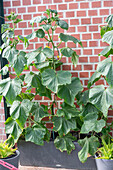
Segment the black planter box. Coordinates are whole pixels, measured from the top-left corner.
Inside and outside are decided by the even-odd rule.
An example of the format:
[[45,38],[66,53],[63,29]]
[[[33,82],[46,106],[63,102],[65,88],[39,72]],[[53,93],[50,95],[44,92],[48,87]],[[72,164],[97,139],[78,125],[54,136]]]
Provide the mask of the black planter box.
[[33,166],[44,167],[59,168],[74,169],[78,169],[83,170],[81,169],[90,170],[97,170],[95,161],[94,157],[88,158],[88,160],[83,164],[79,161],[78,157],[78,153],[81,148],[78,144],[79,143],[75,143],[75,147],[76,149],[69,155],[65,152],[61,152],[57,149],[55,147],[53,142],[46,143],[45,141],[44,146],[39,146],[35,144],[30,142],[20,141],[19,140],[18,147],[18,148],[20,152],[20,165],[23,166]]

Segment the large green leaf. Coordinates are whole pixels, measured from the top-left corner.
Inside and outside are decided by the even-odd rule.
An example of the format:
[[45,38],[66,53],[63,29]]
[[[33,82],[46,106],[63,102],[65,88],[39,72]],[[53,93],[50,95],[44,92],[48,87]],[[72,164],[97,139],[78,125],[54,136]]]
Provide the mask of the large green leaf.
[[15,140],[17,140],[21,134],[22,132],[22,127],[20,127],[16,121],[17,120],[14,120],[10,117],[6,120],[5,125],[5,130],[6,134],[11,134],[11,136],[13,136]]
[[84,119],[84,123],[81,128],[81,132],[79,133],[84,133],[84,134],[88,133],[92,131],[94,131],[98,133],[102,131],[102,129],[105,125],[105,121],[103,119],[99,120],[97,120],[98,116],[97,113],[90,113],[86,115]]
[[[36,36],[36,32],[35,31],[30,34],[26,36],[26,39],[30,40],[35,38]],[[24,39],[23,40],[24,42]]]
[[67,151],[68,154],[70,154],[73,149],[74,151],[75,147],[75,146],[73,142],[76,138],[70,134],[68,134],[62,137],[58,136],[54,141],[54,143],[57,149],[59,149],[61,152],[66,151]]
[[68,30],[68,26],[69,27],[67,23],[68,22],[63,21],[65,20],[60,20],[57,22],[58,26],[59,26],[63,29]]
[[99,146],[100,145],[97,137],[93,136],[89,138],[87,138],[87,137],[83,139],[78,141],[79,145],[82,146],[82,149],[79,151],[78,156],[81,162],[84,163],[87,159],[88,153],[94,156],[96,151],[97,151],[97,149]]
[[81,41],[74,37],[73,36],[61,33],[60,32],[60,37],[61,41],[67,42],[68,41],[73,41],[75,44],[78,43],[82,46],[82,45]]
[[72,59],[71,60],[74,66],[76,67],[78,63],[78,59],[79,57],[75,51],[74,52],[72,55]]
[[10,109],[10,113],[12,118],[16,120],[17,119],[18,124],[22,126],[23,128],[24,126],[24,125],[29,115],[32,105],[31,101],[27,99],[25,99],[21,102],[17,101],[14,101]]
[[46,133],[46,132],[45,128],[40,127],[34,124],[31,128],[29,127],[26,128],[25,133],[26,131],[25,136],[25,140],[28,141],[32,142],[38,145],[43,145],[44,144],[43,140]]
[[59,85],[58,92],[58,97],[62,98],[62,100],[63,98],[65,102],[70,105],[73,106],[75,97],[78,93],[79,92],[83,90],[83,88],[79,79],[80,78],[75,78],[77,77],[73,78],[72,79],[71,83],[66,85],[60,86]]
[[47,57],[49,58],[53,56],[54,55],[53,51],[49,48],[45,48],[44,47],[43,52],[46,56]]
[[45,36],[45,32],[41,29],[38,29],[36,32],[36,37],[41,38],[43,38]]
[[31,25],[34,25],[34,23],[40,23],[45,20],[47,20],[47,17],[45,16],[36,16],[38,17],[34,17],[30,22]]
[[65,103],[64,103],[60,106],[62,106],[62,109],[58,109],[57,112],[58,117],[63,116],[65,116],[66,119],[71,119],[73,117],[77,117],[78,116],[80,112],[75,108],[77,107],[73,107]]
[[71,73],[70,73],[66,71],[57,71],[57,72],[52,69],[46,69],[46,70],[42,72],[42,83],[43,85],[49,87],[47,88],[56,93],[58,89],[58,86],[61,85],[66,84],[64,85],[72,83],[71,82]]
[[113,30],[106,32],[103,36],[102,41],[107,43],[112,46],[110,47],[113,47]]
[[101,55],[106,57],[106,58],[111,54],[113,54],[113,48],[112,50],[111,46],[108,46],[104,48],[99,54],[99,57]]
[[25,65],[26,65],[27,61],[25,57],[25,55],[26,53],[22,51],[21,51],[17,57],[14,63],[14,69],[17,75],[20,75],[24,69]]
[[66,118],[62,117],[60,117],[54,116],[52,120],[53,124],[53,130],[59,133],[60,137],[61,136],[65,135],[71,131],[69,130],[73,130],[77,128],[76,122],[76,118],[72,118],[67,120]]
[[11,65],[14,64],[15,61],[17,57],[19,51],[14,48],[15,47],[11,48],[11,46],[9,46],[5,48],[3,52],[2,57],[7,59]]
[[24,78],[25,82],[26,84],[27,82],[27,86],[30,86],[38,88],[40,85],[40,77],[36,74],[32,72],[29,73],[25,75],[25,80]]
[[0,81],[0,94],[1,94],[6,97],[7,101],[12,104],[16,97],[21,91],[21,83],[22,83],[20,79],[17,78],[13,79],[7,78],[5,79]]
[[97,81],[101,78],[101,73],[96,71],[89,79],[87,88],[88,87],[89,88]]
[[40,122],[42,119],[43,118],[48,116],[50,115],[46,112],[48,111],[45,111],[43,107],[39,106],[38,102],[34,102],[36,103],[33,103],[33,105],[31,109],[31,113],[34,115],[34,119],[36,122]]
[[106,76],[106,81],[107,81],[109,85],[113,87],[113,63],[110,58],[108,58],[99,63],[97,67],[97,71],[99,72],[104,76]]
[[49,24],[43,24],[39,26],[42,26],[45,31],[48,31],[52,26]]
[[71,57],[74,52],[71,48],[67,47],[65,47],[61,49],[62,56],[63,55],[67,57]]
[[102,113],[103,111],[104,116],[107,117],[108,109],[110,105],[113,105],[113,88],[108,87],[106,90],[104,87],[104,85],[99,85],[97,86],[96,86],[91,89],[90,90],[89,94],[90,102],[95,105],[97,109],[99,109]]

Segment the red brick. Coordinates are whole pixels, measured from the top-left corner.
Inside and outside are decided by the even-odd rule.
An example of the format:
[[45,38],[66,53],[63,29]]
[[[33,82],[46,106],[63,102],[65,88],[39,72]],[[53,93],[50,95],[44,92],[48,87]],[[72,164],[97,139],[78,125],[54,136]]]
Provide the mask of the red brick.
[[[87,47],[87,40],[86,42],[82,42],[83,47]],[[78,46],[79,47],[81,47],[79,43]]]
[[88,57],[79,57],[79,62],[82,63],[87,63],[88,61]]
[[10,7],[11,6],[11,2],[10,4],[11,1],[6,1],[4,2],[3,0],[3,6],[6,7]]
[[31,0],[23,0],[23,5],[31,5]]
[[18,13],[26,13],[26,8],[22,7],[20,8],[18,8]]
[[105,47],[109,45],[105,42],[100,41],[100,46],[103,47],[104,46]]
[[48,4],[52,3],[52,0],[43,0],[43,4]]
[[15,29],[17,30],[13,31],[15,32],[15,35],[22,35],[22,30]]
[[41,4],[41,0],[33,0],[33,4]]
[[61,0],[54,0],[54,3],[61,3],[63,1]]
[[20,22],[18,25],[19,28],[27,28],[27,23],[25,22]]
[[89,31],[93,32],[94,31],[98,31],[98,26],[96,25],[92,25],[94,26],[89,26]]
[[92,2],[92,8],[97,8],[101,7],[101,1],[95,1],[97,2]]
[[[38,95],[36,95],[35,98],[35,100],[42,100],[42,97]],[[34,71],[33,69],[32,71]]]
[[32,29],[25,29],[24,31],[24,35],[27,35],[32,33]]
[[98,41],[90,41],[89,43],[89,47],[94,47],[98,46]]
[[9,8],[8,10],[8,14],[10,14],[12,12],[16,13],[16,8]]
[[77,11],[77,17],[87,16],[86,15],[86,11]]
[[88,13],[89,16],[97,16],[97,10],[89,10]]
[[66,17],[74,17],[74,11],[69,11],[71,12],[66,12]]
[[20,4],[21,6],[20,1],[15,1],[17,0],[13,1],[12,0],[12,5],[15,6],[20,6]]
[[42,12],[46,11],[46,6],[38,6],[38,12]]
[[30,13],[29,15],[25,14],[27,15],[23,15],[23,19],[26,20],[31,20],[32,17]]
[[79,25],[79,19],[70,19],[70,25]]
[[91,56],[89,59],[91,63],[98,62],[99,62],[99,57],[95,56],[96,57]]
[[93,33],[93,39],[101,39],[100,33]]
[[67,42],[67,46],[70,48],[76,48],[76,44],[72,42]]
[[69,5],[69,9],[78,9],[78,3],[70,3]]
[[60,33],[65,31],[63,29],[58,27],[55,32],[56,33]]
[[109,15],[109,9],[100,9],[100,15]]
[[89,18],[83,18],[82,20],[81,18],[81,23],[82,25],[87,24],[91,24],[91,19]]
[[34,6],[35,7],[31,6],[33,7],[28,7],[28,12],[36,12],[36,7]]
[[62,66],[63,70],[71,70],[71,65],[64,65]]
[[76,72],[71,72],[73,78],[74,77],[78,77],[78,73]]
[[78,39],[80,39],[80,34],[72,34],[72,36]]
[[89,77],[89,73],[87,72],[80,72],[80,78],[88,78]]
[[78,71],[82,70],[82,69],[81,65],[77,65],[75,68],[73,65],[73,70],[77,70]]
[[102,50],[103,49],[94,49],[94,55],[98,55]]
[[92,49],[84,49],[83,52],[84,55],[92,55]]
[[67,10],[67,4],[60,4],[59,6],[58,4],[58,9],[61,10]]
[[95,82],[95,85],[99,85],[104,84],[104,80],[97,80],[99,81]]
[[75,32],[75,27],[69,27],[68,31],[66,32],[68,33]]
[[86,26],[78,26],[77,29],[78,27],[78,32],[86,32]]
[[94,25],[95,24],[102,23],[102,18],[93,18],[92,20]]
[[57,5],[49,5],[48,8],[54,10],[52,9],[57,9],[56,6]]
[[91,34],[82,34],[82,38],[83,40],[87,40],[91,39]]
[[84,9],[89,8],[89,3],[87,2],[83,3],[80,3],[80,8],[86,8]]
[[104,1],[103,4],[104,2],[104,7],[113,7],[113,1]]
[[113,110],[109,110],[108,113],[109,116],[113,116]]
[[65,2],[70,2],[74,0],[72,0],[65,0]]
[[84,65],[84,70],[92,70],[93,66],[92,68],[92,65]]
[[19,50],[23,50],[23,44],[17,44],[16,48]]
[[38,47],[43,47],[45,45],[42,43],[37,43],[39,44],[35,43],[35,49],[40,48]]

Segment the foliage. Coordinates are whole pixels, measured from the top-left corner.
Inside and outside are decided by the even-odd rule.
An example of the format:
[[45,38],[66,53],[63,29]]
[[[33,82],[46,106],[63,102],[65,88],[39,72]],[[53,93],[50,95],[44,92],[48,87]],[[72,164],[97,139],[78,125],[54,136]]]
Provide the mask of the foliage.
[[6,158],[14,154],[16,150],[16,148],[14,149],[13,150],[11,146],[8,145],[10,144],[6,144],[6,140],[5,142],[1,142],[0,145],[0,158]]
[[110,137],[109,140],[108,145],[106,142],[102,137],[102,145],[104,145],[100,148],[98,148],[97,153],[98,153],[98,157],[95,159],[103,159],[112,160],[113,158],[113,142],[110,141]]

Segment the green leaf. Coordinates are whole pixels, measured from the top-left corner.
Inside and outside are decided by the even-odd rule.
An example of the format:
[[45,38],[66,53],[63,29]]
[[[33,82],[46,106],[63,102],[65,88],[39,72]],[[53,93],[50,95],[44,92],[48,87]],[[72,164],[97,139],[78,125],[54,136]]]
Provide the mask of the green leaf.
[[92,131],[94,131],[98,133],[102,131],[102,129],[105,125],[106,123],[103,119],[99,120],[96,120],[98,116],[96,113],[92,113],[94,114],[90,113],[87,115],[86,116],[84,119],[85,120],[83,125],[82,125],[80,133],[82,134],[86,134]]
[[44,24],[39,26],[42,26],[45,31],[48,31],[52,26],[49,24]]
[[110,54],[113,54],[113,49],[111,49],[111,46],[107,46],[109,47],[104,48],[104,50],[103,50],[98,54],[104,56],[107,58]]
[[0,94],[1,94],[6,97],[7,101],[11,104],[12,104],[16,97],[21,91],[21,83],[22,83],[20,79],[16,78],[11,80],[10,78],[6,78],[6,79],[0,81]]
[[76,96],[77,102],[79,105],[83,105],[81,104],[86,105],[89,101],[89,90],[87,90],[83,92],[79,92]]
[[67,23],[68,22],[66,22],[63,20],[59,20],[58,22],[58,26],[59,26],[63,29],[68,30],[68,26],[69,27]]
[[40,63],[35,63],[37,69],[41,69],[45,68],[49,66],[49,62],[47,61]]
[[43,145],[44,144],[43,140],[46,133],[46,132],[45,128],[40,127],[34,124],[31,128],[29,127],[27,127],[25,131],[26,131],[25,138],[26,141],[29,141],[34,143],[38,145]]
[[46,70],[42,72],[42,83],[43,85],[49,87],[47,88],[56,93],[58,89],[58,86],[61,85],[66,84],[64,85],[71,83],[71,73],[70,73],[66,71],[57,71],[57,72],[52,69],[46,69]]
[[78,59],[79,57],[75,51],[74,52],[72,55],[72,59],[71,60],[74,66],[76,67],[78,63]]
[[69,104],[69,105],[73,106],[75,97],[78,93],[79,92],[83,90],[83,88],[79,79],[80,78],[75,78],[77,77],[73,78],[72,79],[71,83],[66,85],[60,86],[59,85],[58,92],[58,97],[62,99],[64,99],[65,103]]
[[78,116],[80,112],[75,108],[77,107],[73,107],[65,103],[64,103],[60,106],[62,106],[62,109],[58,109],[57,112],[58,117],[65,116],[66,119],[71,119],[73,117],[77,117]]
[[87,88],[88,87],[89,88],[97,81],[101,78],[101,73],[96,71],[89,79]]
[[7,74],[9,70],[8,69],[8,65],[5,65],[0,71],[0,72],[2,75],[6,75]]
[[9,24],[7,22],[6,24],[2,24],[1,31],[1,33],[4,33],[8,28],[9,30]]
[[99,112],[99,110],[93,105],[91,103],[87,103],[83,108],[83,110],[81,114],[79,114],[83,117],[87,116],[88,114],[92,114],[92,115]]
[[110,106],[111,105],[113,105],[113,88],[109,87],[106,89],[105,90],[104,85],[99,85],[97,86],[96,86],[91,89],[90,88],[89,94],[90,102],[95,105],[95,107],[101,111],[104,115],[106,117],[107,117],[108,109]]
[[49,114],[45,111],[43,107],[39,106],[38,102],[34,102],[32,107],[31,110],[32,115],[34,115],[34,119],[36,122],[40,122],[43,118],[49,116]]
[[105,23],[106,21],[111,29],[113,26],[113,14],[111,15],[110,15],[105,19]]
[[67,57],[71,57],[72,56],[74,52],[71,48],[67,47],[65,47],[61,49],[62,56],[63,55]]
[[17,50],[13,47],[12,49],[11,46],[9,46],[5,48],[3,52],[2,57],[7,59],[10,63],[10,64],[14,64],[15,61],[17,57],[19,51]]
[[41,29],[38,29],[36,32],[36,36],[39,38],[43,38],[45,36],[45,32]]
[[113,30],[106,32],[103,36],[102,41],[108,43],[108,44],[113,46]]
[[54,141],[54,143],[57,149],[59,149],[61,152],[66,151],[67,151],[68,154],[70,154],[73,149],[74,151],[75,147],[75,146],[73,142],[76,138],[70,134],[68,134],[62,137],[58,136]]
[[106,81],[107,81],[109,85],[113,87],[113,63],[111,59],[109,58],[106,59],[99,63],[97,67],[97,71],[99,72],[104,76],[106,76]]
[[18,19],[18,18],[13,22],[17,24],[18,23],[22,21],[22,19]]
[[72,36],[61,33],[60,32],[60,37],[61,41],[67,42],[68,41],[73,41],[75,44],[78,43],[82,46],[82,45],[81,41],[76,38]]
[[89,138],[87,138],[87,137],[81,140],[78,140],[79,145],[82,146],[82,149],[78,152],[78,156],[81,162],[83,163],[87,160],[88,154],[88,153],[94,156],[96,151],[97,151],[97,149],[99,146],[100,145],[97,137],[93,136]]
[[33,73],[33,72],[29,72],[31,73],[26,74],[24,81],[25,79],[25,83],[27,83],[28,88],[30,86],[38,88],[40,84],[40,77],[36,74]]
[[70,132],[70,130],[73,130],[77,128],[76,122],[76,118],[74,118],[68,119],[68,120],[63,117],[59,117],[55,116],[52,118],[53,126],[53,130],[56,132],[58,132],[60,136],[66,135],[66,134]]
[[14,69],[17,75],[19,76],[22,72],[24,70],[25,64],[26,66],[27,61],[25,57],[26,53],[22,51],[20,51],[19,55],[18,55],[16,60],[15,61],[14,65]]
[[45,20],[47,20],[47,17],[45,16],[36,16],[38,17],[34,17],[30,22],[30,23],[33,27],[34,23],[40,23]]
[[32,32],[32,33],[26,36],[26,39],[30,40],[35,38],[36,36],[36,32]]
[[27,99],[25,99],[21,102],[17,101],[14,101],[10,109],[10,113],[12,118],[16,120],[17,120],[18,124],[24,128],[24,125],[29,115],[32,105],[31,101]]
[[22,127],[20,127],[16,121],[17,120],[14,120],[10,117],[6,120],[5,125],[5,130],[6,134],[11,134],[12,138],[13,136],[15,140],[17,140],[21,134],[22,132]]
[[45,48],[44,47],[43,52],[46,56],[46,57],[50,57],[49,58],[53,56],[54,55],[53,51],[49,48]]

